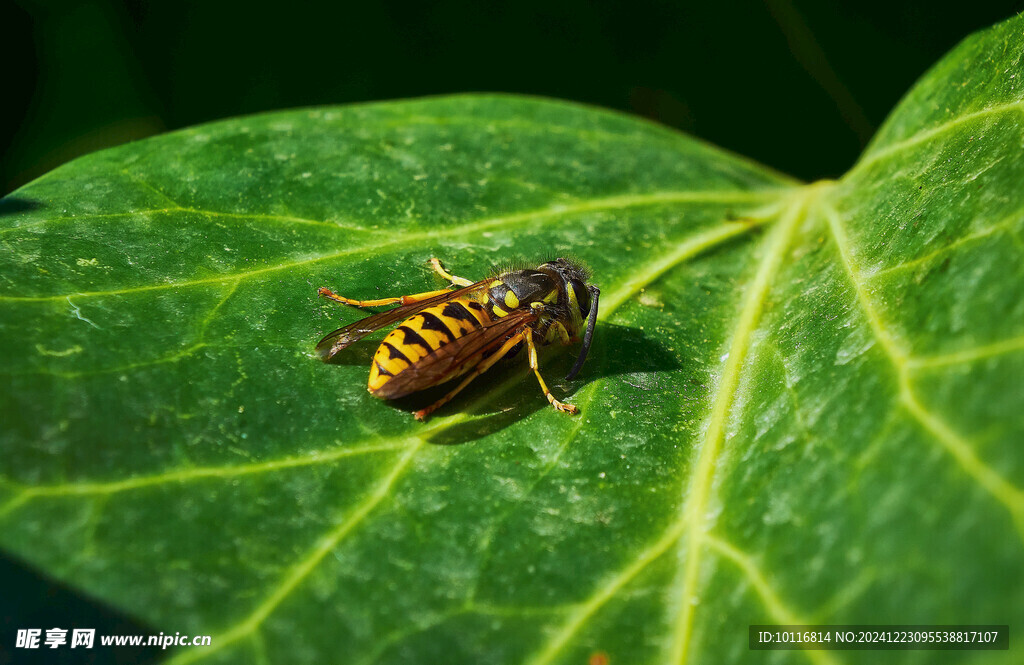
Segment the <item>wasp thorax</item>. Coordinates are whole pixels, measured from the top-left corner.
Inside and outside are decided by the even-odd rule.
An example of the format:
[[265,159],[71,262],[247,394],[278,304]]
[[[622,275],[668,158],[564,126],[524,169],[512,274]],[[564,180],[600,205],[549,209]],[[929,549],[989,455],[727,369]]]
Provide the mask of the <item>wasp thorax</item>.
[[509,311],[547,299],[553,293],[558,293],[558,284],[552,276],[544,273],[526,270],[507,272],[491,282],[488,288],[488,298],[492,306],[496,307],[500,316],[502,311]]

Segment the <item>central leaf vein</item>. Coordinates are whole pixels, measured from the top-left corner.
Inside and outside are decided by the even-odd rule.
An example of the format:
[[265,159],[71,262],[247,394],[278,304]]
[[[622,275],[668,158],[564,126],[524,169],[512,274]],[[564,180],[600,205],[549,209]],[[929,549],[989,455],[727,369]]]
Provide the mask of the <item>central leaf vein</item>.
[[[811,187],[795,193],[777,227],[766,241],[765,257],[748,292],[730,345],[732,352],[717,390],[708,431],[683,509],[681,516],[670,524],[658,540],[644,549],[628,566],[606,579],[529,660],[529,665],[549,665],[587,621],[649,565],[668,551],[695,522],[694,516],[700,514],[695,505],[706,501],[717,452],[725,416],[735,391],[739,368],[753,332],[763,300],[805,206],[805,199],[818,189]],[[690,617],[681,615],[674,645],[676,654],[682,654],[685,648]],[[695,548],[701,545],[691,539],[690,544]]]
[[728,357],[715,392],[709,421],[684,501],[681,522],[686,525],[686,563],[682,583],[682,596],[679,600],[680,609],[671,645],[670,662],[685,663],[688,657],[694,611],[699,597],[698,580],[704,536],[709,529],[704,517],[712,488],[713,480],[725,435],[725,427],[739,386],[740,374],[750,348],[753,334],[758,325],[766,297],[807,206],[819,193],[821,186],[811,186],[794,198],[779,224],[768,239],[760,266],[744,297],[740,314],[728,348]]

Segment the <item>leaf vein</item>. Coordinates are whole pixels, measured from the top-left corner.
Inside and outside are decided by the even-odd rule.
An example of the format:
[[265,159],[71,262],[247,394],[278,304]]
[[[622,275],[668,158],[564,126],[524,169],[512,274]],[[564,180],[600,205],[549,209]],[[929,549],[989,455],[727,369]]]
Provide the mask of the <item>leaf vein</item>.
[[808,188],[793,200],[773,234],[767,238],[763,257],[752,282],[744,295],[736,325],[728,345],[728,356],[714,394],[707,428],[685,496],[680,521],[686,526],[687,554],[681,589],[680,610],[672,640],[669,662],[685,663],[688,657],[694,610],[698,596],[698,576],[701,565],[702,540],[708,528],[702,521],[712,489],[713,481],[724,440],[726,423],[738,389],[741,372],[768,293],[810,200],[816,197],[825,184]]
[[856,294],[857,299],[874,335],[879,341],[897,375],[899,388],[899,399],[910,415],[922,425],[961,468],[983,489],[1008,509],[1020,536],[1024,539],[1024,492],[979,459],[967,441],[950,427],[944,420],[927,409],[920,401],[914,389],[911,376],[909,355],[897,347],[885,329],[869,295],[858,277],[858,271],[853,264],[849,243],[843,230],[840,215],[830,204],[822,203],[822,208],[839,254],[840,261]]
[[[659,539],[645,549],[627,566],[617,573],[606,578],[566,621],[547,641],[529,661],[529,665],[549,665],[584,624],[626,585],[650,564],[662,556],[680,537],[687,530],[690,513],[685,511],[681,516],[668,526]],[[682,243],[689,246],[688,251],[681,251],[682,245],[665,256],[655,260],[650,266],[638,272],[646,277],[631,282],[634,289],[640,288],[679,262],[700,250],[705,245],[704,241],[693,242],[689,240]],[[798,190],[790,204],[790,214],[781,224],[777,234],[781,234],[786,243],[781,243],[777,235],[769,236],[770,246],[775,252],[769,251],[768,255],[773,258],[776,253],[781,253],[780,244],[788,244],[788,239],[799,216],[806,190]],[[613,300],[616,305],[625,301],[628,297],[624,287]],[[729,238],[732,234],[725,234],[722,239]],[[709,447],[705,445],[702,454]]]
[[244,279],[332,260],[363,252],[408,245],[422,240],[435,241],[442,238],[470,236],[478,232],[497,228],[516,227],[524,222],[555,221],[577,214],[672,203],[739,203],[760,201],[780,196],[788,190],[774,190],[682,192],[660,192],[624,195],[582,201],[571,205],[560,205],[479,220],[455,226],[406,234],[392,241],[348,249],[242,272],[168,283],[99,291],[54,295],[18,296],[0,295],[0,301],[41,302],[65,299],[70,296],[81,297],[97,297],[190,287],[221,282],[231,279]]
[[[784,625],[807,625],[812,622],[800,616],[786,605],[776,593],[750,556],[736,546],[708,532],[704,537],[705,542],[720,555],[735,565],[747,579],[776,623]],[[833,665],[839,662],[830,652],[810,649],[802,650],[813,663],[820,665]]]
[[412,460],[415,454],[426,442],[421,438],[411,446],[386,475],[371,494],[367,495],[352,511],[346,511],[348,516],[322,537],[316,545],[287,571],[274,591],[265,598],[246,618],[215,638],[210,649],[188,651],[171,661],[185,663],[208,657],[225,647],[251,634],[261,626],[270,615],[316,568],[320,561],[340,543],[387,495]]
[[928,129],[920,131],[908,138],[897,142],[876,151],[868,151],[861,160],[856,163],[846,177],[863,170],[874,164],[913,146],[925,143],[963,124],[987,117],[1001,115],[1008,112],[1024,111],[1024,101],[1019,101],[997,105],[978,111],[962,115]]
[[[489,555],[491,542],[494,536],[511,514],[515,506],[512,506],[494,519],[482,537],[479,548],[479,571],[473,587],[467,595],[467,604],[473,604],[479,589],[480,578],[490,559]],[[529,486],[518,499],[519,503],[523,503],[534,491],[537,486],[549,475],[571,443],[575,440],[585,423],[585,418],[579,417],[573,428],[565,438],[554,455]],[[597,379],[585,388],[588,392],[584,403],[577,404],[584,414],[589,408],[597,391],[596,387],[601,383],[601,379]]]
[[[170,483],[185,483],[206,478],[221,479],[325,463],[347,457],[405,449],[411,446],[407,441],[393,441],[376,445],[337,448],[325,451],[315,451],[299,456],[293,456],[256,463],[178,469],[156,474],[129,478],[124,480],[62,483],[50,485],[22,486],[28,497],[63,497],[93,495],[105,495]],[[5,483],[16,484],[11,479],[5,479]]]
[[990,344],[939,355],[915,357],[909,358],[907,362],[908,368],[913,370],[928,369],[958,364],[969,363],[977,361],[1024,350],[1024,336],[998,341]]
[[986,238],[1000,232],[1005,232],[1012,236],[1013,227],[1020,221],[1020,213],[1016,212],[992,226],[986,229],[968,234],[945,246],[921,256],[862,276],[865,281],[871,281],[881,277],[922,265],[943,255],[952,252],[961,247]]
[[97,219],[130,218],[138,216],[183,213],[194,214],[211,218],[223,218],[247,220],[261,220],[304,225],[319,226],[334,230],[348,232],[379,233],[383,232],[353,224],[348,225],[337,222],[323,221],[303,217],[266,213],[234,212],[217,211],[188,207],[168,207],[137,210],[114,213],[70,215],[48,218],[0,229],[0,235],[31,228],[50,225],[61,222],[85,221]]

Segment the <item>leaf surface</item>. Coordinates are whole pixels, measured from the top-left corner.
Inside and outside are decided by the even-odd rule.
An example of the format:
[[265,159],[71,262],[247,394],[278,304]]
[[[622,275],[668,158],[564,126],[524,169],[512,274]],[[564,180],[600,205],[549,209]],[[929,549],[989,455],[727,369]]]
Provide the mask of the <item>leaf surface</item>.
[[[1024,431],[1019,377],[1024,373],[1021,26],[1019,17],[964,41],[908,94],[859,163],[839,182],[804,185],[689,138],[632,118],[559,102],[500,96],[470,96],[267,114],[210,124],[90,155],[58,169],[0,202],[0,355],[3,359],[0,541],[8,552],[167,633],[213,634],[212,647],[179,649],[180,662],[580,663],[601,652],[614,663],[748,661],[748,623],[1019,623],[1023,619]],[[354,346],[341,365],[320,364],[311,351],[319,336],[364,314],[316,299],[320,285],[350,297],[376,298],[441,288],[426,261],[437,255],[454,274],[479,280],[495,262],[569,254],[588,262],[602,291],[602,314],[591,357],[576,381],[559,381],[575,354],[549,352],[540,365],[555,393],[582,408],[577,418],[554,412],[522,366],[494,370],[425,425],[366,394],[370,345]],[[767,653],[777,662],[874,662],[872,652]],[[930,662],[934,652],[904,652],[906,662]]]

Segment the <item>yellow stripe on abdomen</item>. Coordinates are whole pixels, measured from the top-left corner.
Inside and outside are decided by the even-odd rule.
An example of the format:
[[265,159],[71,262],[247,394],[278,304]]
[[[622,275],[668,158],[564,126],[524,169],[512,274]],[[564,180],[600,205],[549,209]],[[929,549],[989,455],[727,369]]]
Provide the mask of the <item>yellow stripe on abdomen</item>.
[[483,306],[475,301],[463,298],[457,298],[442,304],[432,306],[411,317],[386,336],[374,356],[369,376],[368,389],[371,393],[377,391],[392,378],[435,350],[472,330],[481,326],[490,320]]

